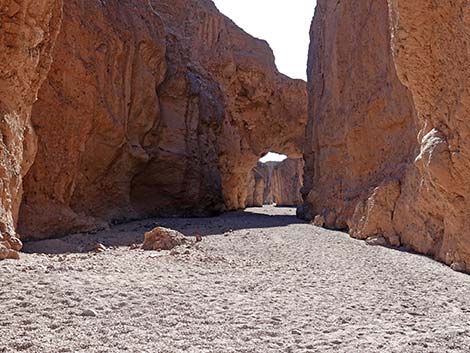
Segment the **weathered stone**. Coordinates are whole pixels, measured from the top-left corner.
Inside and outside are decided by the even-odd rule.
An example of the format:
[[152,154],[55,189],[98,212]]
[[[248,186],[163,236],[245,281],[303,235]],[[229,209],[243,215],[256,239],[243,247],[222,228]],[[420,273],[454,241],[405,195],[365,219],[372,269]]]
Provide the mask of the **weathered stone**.
[[[32,105],[36,99],[37,93],[40,86],[45,78],[51,63],[51,52],[60,23],[61,13],[61,1],[57,0],[20,1],[6,0],[0,0],[0,7],[0,232],[12,238],[17,234],[15,228],[22,196],[22,179],[30,167],[36,152],[36,141],[30,119]],[[13,241],[15,248],[20,245]]]
[[25,179],[25,194],[20,214],[19,231],[26,238],[41,238],[105,227],[107,223],[156,215],[212,215],[227,209],[243,208],[246,204],[248,175],[259,158],[268,151],[275,150],[294,156],[301,154],[306,118],[306,82],[289,78],[277,72],[272,52],[266,42],[251,37],[220,13],[211,1],[164,0],[160,1],[135,0],[92,2],[85,7],[80,0],[71,0],[64,3],[64,19],[54,55],[54,65],[33,109],[33,123],[38,136],[39,148],[34,164]]
[[366,243],[369,245],[374,246],[387,246],[388,244],[387,240],[382,236],[371,236],[366,239]]
[[270,191],[269,185],[272,172],[272,168],[270,168],[268,164],[264,163],[258,162],[257,166],[253,169],[249,177],[248,186],[246,202],[245,207],[260,207],[267,203],[273,203],[268,201],[267,200],[267,195]]
[[274,202],[277,206],[297,206],[302,203],[302,196],[300,192],[303,182],[303,174],[304,164],[303,159],[293,159],[289,158],[275,165],[270,178],[269,188]]
[[291,159],[289,158],[281,162],[271,162],[263,163],[259,162],[255,168],[251,172],[248,184],[248,196],[246,200],[246,207],[259,207],[265,204],[275,204],[278,206],[299,206],[302,202],[302,197],[300,191],[303,181],[303,170],[304,166],[303,159]]
[[157,227],[152,230],[145,233],[144,238],[144,242],[141,249],[148,250],[171,250],[176,247],[190,243],[190,241],[181,233],[174,230],[161,227]]
[[318,227],[324,227],[325,225],[325,221],[324,217],[320,215],[316,215],[313,221],[313,225],[317,226]]
[[401,235],[401,240],[416,251],[433,256],[446,263],[470,263],[470,170],[470,93],[468,89],[470,82],[470,69],[468,65],[470,58],[470,8],[465,0],[434,2],[430,0],[397,1],[390,0],[393,52],[399,78],[412,94],[415,109],[417,113],[416,152],[401,187],[402,191],[394,215],[396,232]]
[[64,19],[53,55],[54,61],[47,80],[39,92],[39,100],[34,104],[32,120],[38,137],[39,148],[34,164],[25,179],[25,193],[20,216],[20,233],[26,237],[41,238],[104,227],[109,220],[135,217],[130,199],[132,181],[137,173],[142,170],[150,157],[145,149],[146,139],[158,122],[160,108],[156,90],[165,76],[165,33],[162,22],[151,10],[146,0],[108,1],[104,3],[93,1],[84,6],[81,0],[64,1]]
[[[351,219],[365,208],[369,197],[386,179],[398,179],[403,173],[403,167],[411,160],[414,149],[414,114],[411,95],[398,79],[390,49],[390,35],[387,0],[373,0],[342,2],[338,3],[325,0],[319,0],[311,30],[311,43],[308,66],[309,86],[309,119],[307,127],[305,154],[306,165],[303,192],[307,209],[303,213],[309,217],[328,211],[329,216],[325,218],[327,227],[343,229],[353,225]],[[369,234],[380,230],[367,229]]]
[[470,215],[470,187],[467,181],[470,174],[470,126],[467,117],[470,112],[469,95],[466,88],[470,80],[468,65],[470,40],[470,16],[465,1],[435,3],[430,0],[371,0],[334,3],[322,0],[318,4],[311,31],[312,38],[308,65],[309,81],[309,119],[307,130],[305,181],[303,191],[305,203],[300,214],[308,218],[329,210],[336,214],[335,220],[326,218],[327,227],[348,228],[353,236],[363,239],[380,236],[393,246],[402,245],[450,264],[470,262],[470,237],[468,232]]

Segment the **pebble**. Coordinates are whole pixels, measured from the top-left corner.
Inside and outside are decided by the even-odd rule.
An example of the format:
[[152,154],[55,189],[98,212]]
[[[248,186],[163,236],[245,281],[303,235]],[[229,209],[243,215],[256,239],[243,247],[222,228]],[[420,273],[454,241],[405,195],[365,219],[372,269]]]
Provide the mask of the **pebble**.
[[89,309],[84,310],[81,314],[81,316],[88,317],[96,317],[97,315],[97,313],[93,310]]

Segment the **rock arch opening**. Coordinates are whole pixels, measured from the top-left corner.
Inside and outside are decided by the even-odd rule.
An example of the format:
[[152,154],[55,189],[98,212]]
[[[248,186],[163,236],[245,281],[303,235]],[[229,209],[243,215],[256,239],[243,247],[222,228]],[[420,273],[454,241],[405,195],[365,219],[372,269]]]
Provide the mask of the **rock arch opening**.
[[300,192],[303,182],[303,175],[304,163],[303,158],[291,158],[286,155],[279,154],[274,152],[270,152],[259,159],[257,164],[252,170],[249,176],[248,183],[248,193],[246,203],[246,207],[261,207],[265,205],[270,205],[292,207],[296,207],[302,204],[303,200]]
[[104,7],[97,3],[84,8],[77,2],[64,2],[62,22],[54,49],[46,54],[52,65],[38,94],[39,99],[31,107],[34,132],[37,136],[30,151],[32,167],[24,169],[23,195],[17,192],[12,197],[21,205],[18,210],[10,212],[6,224],[27,239],[39,239],[102,228],[112,223],[158,215],[204,216],[246,207],[247,177],[260,158],[269,151],[280,151],[289,156],[301,157],[307,113],[307,94],[305,81],[288,78],[277,70],[272,51],[265,41],[250,36],[219,12],[212,2],[202,1],[189,9],[185,1],[151,1],[152,9],[147,0],[123,1],[111,0]]

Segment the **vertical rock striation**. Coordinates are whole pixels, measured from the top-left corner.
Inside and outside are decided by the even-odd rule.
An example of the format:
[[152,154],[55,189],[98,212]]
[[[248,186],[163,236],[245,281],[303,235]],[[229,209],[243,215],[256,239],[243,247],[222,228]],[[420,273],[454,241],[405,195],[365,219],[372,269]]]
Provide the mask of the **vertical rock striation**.
[[470,8],[467,1],[447,1],[416,0],[410,1],[390,0],[391,20],[394,58],[399,76],[404,85],[411,91],[417,115],[418,141],[414,164],[410,167],[402,186],[402,195],[397,203],[394,219],[394,225],[403,242],[410,245],[417,251],[431,255],[459,270],[470,271],[470,185],[468,181],[470,174],[470,94],[469,90],[470,72],[468,65],[470,58]]
[[324,0],[318,2],[311,30],[311,42],[308,66],[309,85],[309,119],[307,127],[305,155],[306,165],[303,193],[306,200],[305,216],[310,219],[320,213],[327,221],[327,227],[343,229],[347,228],[360,202],[366,201],[375,188],[380,187],[386,193],[400,178],[412,157],[415,147],[414,114],[411,95],[398,79],[390,49],[390,35],[387,0],[369,0],[338,3]]
[[150,157],[145,147],[159,118],[159,102],[156,91],[165,74],[165,34],[162,22],[151,10],[146,0],[129,1],[87,2],[86,7],[81,0],[71,0],[64,3],[64,20],[53,55],[54,61],[47,80],[40,91],[38,101],[34,106],[32,119],[39,143],[38,152],[34,164],[25,179],[25,193],[21,211],[20,230],[23,234],[38,237],[92,229],[98,226],[105,226],[107,221],[114,219],[123,219],[134,216],[130,201],[131,182],[138,171],[143,169]]
[[22,196],[22,179],[30,167],[36,152],[36,141],[30,119],[32,106],[36,99],[38,90],[46,76],[51,63],[51,53],[60,24],[61,14],[61,0],[41,0],[37,1],[25,0],[0,0],[0,258],[17,256],[16,251],[21,250],[21,243],[18,239],[15,228]]
[[312,38],[309,59],[309,118],[307,132],[305,179],[303,194],[305,203],[299,213],[309,220],[320,214],[329,228],[349,229],[352,236],[363,238],[382,236],[392,245],[404,245],[464,270],[470,270],[469,204],[470,190],[465,180],[470,173],[470,146],[466,141],[470,126],[467,120],[467,70],[469,34],[469,8],[464,1],[435,3],[429,0],[397,1],[378,0],[333,3],[319,0],[311,31]]
[[301,153],[306,117],[306,82],[289,78],[277,72],[272,52],[266,42],[251,37],[218,11],[212,1],[162,0],[132,0],[83,3],[78,0],[71,0],[64,3],[63,28],[59,35],[52,69],[33,109],[33,124],[38,136],[39,148],[33,165],[25,178],[25,192],[20,212],[19,229],[28,238],[40,238],[103,227],[112,222],[157,215],[208,215],[245,206],[247,176],[260,157],[271,149],[297,156]]
[[[164,130],[158,138],[160,144],[165,151],[164,160],[181,160],[179,170],[186,170],[187,176],[180,183],[193,192],[182,189],[185,200],[193,200],[187,204],[191,213],[199,209],[206,210],[238,209],[246,206],[248,176],[260,157],[269,151],[277,151],[296,156],[301,155],[306,119],[306,89],[304,81],[291,79],[279,73],[275,66],[273,53],[266,42],[252,37],[239,28],[229,19],[219,13],[212,1],[201,0],[188,6],[188,1],[152,1],[153,6],[161,15],[171,36],[168,41],[169,74],[160,91],[164,113],[162,126]],[[165,136],[186,135],[185,145],[176,150],[173,142]],[[155,170],[164,157],[151,160],[148,170]],[[183,91],[175,98],[174,87],[189,87],[192,94]],[[138,185],[152,185],[147,173]],[[168,182],[175,189],[174,178]],[[181,111],[185,111],[186,119],[181,118]]]
[[248,197],[246,203],[246,207],[259,207],[265,204],[271,204],[275,203],[278,206],[299,206],[302,202],[302,197],[300,191],[303,181],[303,172],[304,164],[303,159],[291,159],[289,158],[281,162],[271,162],[263,163],[259,162],[256,167],[252,170],[248,184]]
[[303,174],[304,164],[303,159],[292,159],[288,158],[275,166],[272,172],[269,188],[273,198],[273,202],[278,206],[299,206],[302,202],[302,197],[300,192],[303,182]]

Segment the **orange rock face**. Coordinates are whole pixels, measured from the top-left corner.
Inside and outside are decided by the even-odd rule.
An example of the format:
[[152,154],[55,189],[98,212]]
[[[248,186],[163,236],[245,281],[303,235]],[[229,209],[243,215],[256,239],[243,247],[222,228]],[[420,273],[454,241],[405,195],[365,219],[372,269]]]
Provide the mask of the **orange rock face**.
[[306,86],[303,81],[290,79],[280,74],[275,67],[273,54],[266,42],[251,37],[219,13],[211,1],[162,0],[112,1],[91,3],[84,7],[81,1],[71,0],[64,3],[64,17],[51,71],[39,94],[39,99],[33,109],[33,125],[38,136],[39,146],[34,164],[24,179],[25,191],[20,213],[19,230],[28,238],[40,238],[103,227],[111,222],[162,214],[210,215],[228,209],[242,208],[246,203],[248,174],[262,155],[273,150],[296,156],[301,153],[306,119]]
[[390,49],[390,35],[387,0],[367,0],[359,2],[342,2],[337,5],[330,1],[319,1],[311,30],[311,44],[308,67],[310,104],[305,155],[306,160],[304,194],[307,202],[304,212],[307,218],[312,219],[319,214],[325,218],[327,227],[343,229],[347,228],[359,202],[366,200],[376,187],[385,182],[400,179],[404,169],[411,160],[415,147],[414,114],[411,95],[398,79]]
[[45,78],[50,66],[51,58],[50,54],[60,25],[61,13],[61,2],[57,0],[22,1],[0,0],[0,159],[0,259],[7,257],[17,257],[15,252],[21,249],[21,244],[18,240],[15,228],[22,195],[22,179],[30,167],[36,151],[36,142],[30,119],[32,106],[36,98],[38,89]]
[[470,129],[468,121],[466,98],[469,20],[464,2],[435,4],[427,0],[406,1],[395,0],[332,3],[327,1],[319,1],[311,31],[312,40],[309,62],[309,119],[307,133],[305,180],[303,191],[305,204],[299,211],[306,219],[321,218],[327,227],[349,230],[353,236],[364,239],[382,239],[392,245],[404,245],[461,269],[470,264],[469,205],[470,189],[465,181],[470,172],[470,148],[465,138]]
[[[162,160],[173,166],[179,165],[181,170],[188,170],[185,177],[181,174],[181,183],[186,189],[181,192],[190,210],[214,210],[243,208],[246,204],[248,176],[260,157],[269,151],[276,151],[295,156],[301,155],[306,117],[306,87],[303,81],[290,79],[279,73],[275,67],[273,54],[266,42],[249,36],[229,19],[221,15],[210,1],[199,1],[189,7],[186,0],[153,1],[153,6],[161,15],[169,31],[173,34],[168,43],[169,73],[160,91],[163,115],[162,130],[159,143],[163,152],[161,158],[155,158],[149,165],[149,170],[159,170]],[[145,191],[155,188],[147,174],[137,184],[149,186],[141,194],[148,195]],[[168,185],[175,189],[174,174],[167,174]],[[176,144],[177,136],[186,136],[184,143]],[[169,199],[169,204],[175,199],[173,194]],[[175,95],[177,87],[180,93]]]
[[150,10],[146,1],[108,1],[105,6],[99,2],[91,2],[85,6],[78,0],[64,1],[64,19],[53,56],[54,61],[47,80],[39,92],[39,98],[34,106],[32,119],[39,143],[38,151],[34,164],[25,179],[25,194],[21,209],[20,230],[23,235],[39,237],[90,229],[106,225],[109,220],[134,216],[131,201],[131,184],[137,173],[142,170],[151,157],[145,148],[151,134],[159,119],[159,102],[156,91],[165,74],[165,34],[162,22]]
[[459,270],[470,271],[470,185],[468,181],[470,174],[470,95],[468,88],[470,81],[470,69],[468,65],[470,57],[470,9],[466,1],[443,1],[436,4],[429,0],[400,1],[390,0],[392,18],[394,57],[400,79],[412,93],[414,105],[417,113],[417,151],[414,156],[414,164],[410,167],[402,184],[402,195],[398,201],[394,225],[403,242],[410,245],[419,252],[431,255]]

